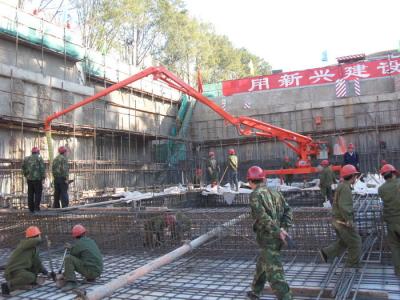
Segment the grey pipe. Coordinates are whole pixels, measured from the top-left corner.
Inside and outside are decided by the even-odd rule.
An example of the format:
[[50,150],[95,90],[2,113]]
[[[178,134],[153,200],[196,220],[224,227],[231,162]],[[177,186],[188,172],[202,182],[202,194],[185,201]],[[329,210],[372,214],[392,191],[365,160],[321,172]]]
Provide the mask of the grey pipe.
[[94,290],[90,291],[85,295],[78,296],[76,299],[93,300],[103,299],[105,297],[112,295],[114,291],[127,285],[132,283],[139,278],[151,272],[152,271],[170,263],[196,248],[212,238],[224,232],[224,230],[236,224],[249,216],[249,214],[245,213],[232,220],[228,221],[195,239],[172,251],[126,274],[120,276],[116,278],[104,285],[96,287]]

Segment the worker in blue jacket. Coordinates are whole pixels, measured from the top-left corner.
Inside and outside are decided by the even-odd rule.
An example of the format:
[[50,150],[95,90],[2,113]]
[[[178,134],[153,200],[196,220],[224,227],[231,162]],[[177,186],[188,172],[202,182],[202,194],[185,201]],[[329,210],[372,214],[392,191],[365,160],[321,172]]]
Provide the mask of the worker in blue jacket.
[[359,161],[359,155],[358,153],[354,151],[354,146],[351,142],[348,146],[348,150],[344,155],[343,165],[347,165],[349,164],[355,166],[358,172],[360,170]]

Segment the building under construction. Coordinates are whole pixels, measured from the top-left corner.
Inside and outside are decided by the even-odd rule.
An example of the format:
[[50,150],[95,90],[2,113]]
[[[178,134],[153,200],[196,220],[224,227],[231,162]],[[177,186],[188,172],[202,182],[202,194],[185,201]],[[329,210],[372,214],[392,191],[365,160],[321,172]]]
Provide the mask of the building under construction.
[[[222,115],[189,93],[151,75],[119,86],[113,91],[65,113],[73,105],[109,89],[140,71],[125,63],[82,48],[73,31],[0,2],[0,268],[30,225],[38,225],[52,242],[51,255],[44,246],[41,253],[45,266],[60,268],[64,243],[69,240],[71,227],[78,222],[86,227],[105,255],[105,271],[94,284],[83,284],[81,291],[62,292],[51,281],[33,290],[12,292],[12,299],[244,299],[251,283],[258,250],[251,224],[248,192],[236,193],[229,201],[223,193],[206,193],[194,182],[196,168],[204,171],[208,152],[214,151],[223,171],[229,149],[234,147],[239,159],[239,179],[244,181],[247,168],[256,164],[268,170],[280,169],[284,155],[296,160],[298,155],[277,136],[255,134],[228,123],[224,115],[249,117],[324,143],[325,149],[310,161],[315,168],[324,154],[334,164],[341,165],[343,141],[357,145],[362,173],[376,173],[382,159],[399,166],[400,90],[400,53],[392,52],[344,58],[335,66],[204,85],[203,95],[222,111]],[[335,240],[335,232],[331,224],[331,210],[324,207],[319,190],[298,188],[282,192],[294,210],[294,226],[289,230],[296,246],[283,250],[285,272],[296,299],[400,299],[400,286],[392,266],[382,214],[382,203],[375,192],[354,193],[355,220],[363,242],[362,268],[357,271],[343,268],[344,255],[330,264],[322,263],[317,250]],[[33,215],[27,211],[27,186],[21,171],[21,163],[35,145],[39,147],[47,167],[48,177],[45,181],[41,212]],[[62,145],[67,146],[72,182],[69,188],[70,208],[51,209],[53,189],[48,168],[55,148]],[[173,227],[168,222],[155,226],[154,218],[168,219],[172,215],[177,221]],[[295,181],[304,182],[317,178],[315,174],[295,175]],[[267,286],[262,299],[275,299]],[[61,113],[51,120],[51,127],[44,121],[57,113]]]

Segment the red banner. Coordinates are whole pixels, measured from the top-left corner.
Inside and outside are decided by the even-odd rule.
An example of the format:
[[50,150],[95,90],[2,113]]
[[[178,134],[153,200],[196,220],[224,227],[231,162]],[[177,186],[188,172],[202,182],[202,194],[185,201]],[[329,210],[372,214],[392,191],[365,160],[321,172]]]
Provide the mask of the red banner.
[[335,66],[331,66],[300,71],[282,73],[271,75],[254,77],[227,81],[222,82],[223,95],[227,96],[238,93],[253,92],[276,89],[298,87],[322,84],[334,83],[339,79],[350,80],[383,77],[400,74],[400,58],[386,59],[372,61],[360,62]]

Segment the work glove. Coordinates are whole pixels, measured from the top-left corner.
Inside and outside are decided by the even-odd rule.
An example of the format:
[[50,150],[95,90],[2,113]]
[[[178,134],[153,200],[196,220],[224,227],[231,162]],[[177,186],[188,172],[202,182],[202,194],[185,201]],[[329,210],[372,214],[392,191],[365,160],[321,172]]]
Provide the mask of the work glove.
[[346,227],[353,228],[353,222],[351,221],[347,221],[345,224]]
[[72,245],[68,242],[66,242],[64,246],[66,249],[70,250],[72,247]]

